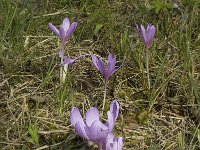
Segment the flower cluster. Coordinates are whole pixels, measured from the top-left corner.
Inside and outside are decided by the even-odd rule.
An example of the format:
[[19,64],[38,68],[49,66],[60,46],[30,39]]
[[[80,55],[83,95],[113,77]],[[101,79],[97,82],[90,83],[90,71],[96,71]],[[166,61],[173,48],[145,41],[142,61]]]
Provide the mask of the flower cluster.
[[119,110],[119,105],[117,101],[115,100],[111,103],[110,108],[110,109],[107,113],[108,118],[105,124],[103,124],[100,120],[100,114],[97,108],[95,107],[89,109],[86,113],[85,118],[85,122],[81,115],[79,109],[75,107],[73,108],[72,109],[70,113],[70,119],[71,123],[80,137],[84,138],[95,143],[99,146],[99,149],[106,150],[122,150],[123,144],[122,137],[120,138],[114,138],[114,136],[112,133],[113,128],[118,116]]
[[[81,115],[79,108],[73,107],[70,113],[70,120],[72,125],[75,129],[78,135],[83,138],[87,140],[91,141],[97,144],[100,150],[122,150],[123,146],[123,137],[115,138],[113,134],[113,129],[119,113],[119,104],[115,99],[110,105],[110,109],[107,113],[107,119],[105,123],[101,123],[99,110],[95,107],[90,108],[85,115],[85,120]],[[71,25],[68,18],[65,18],[63,22],[58,29],[50,23],[48,24],[50,29],[58,36],[61,41],[61,49],[59,53],[59,57],[61,58],[61,65],[64,66],[61,70],[60,77],[61,75],[61,82],[63,82],[65,78],[68,65],[72,64],[80,58],[84,56],[91,56],[93,64],[97,68],[104,78],[105,82],[105,87],[103,103],[103,108],[102,113],[103,115],[106,98],[106,91],[107,85],[109,78],[121,67],[116,67],[116,56],[113,56],[110,52],[108,55],[108,59],[106,63],[100,58],[93,54],[92,55],[86,54],[88,55],[82,55],[74,59],[64,56],[64,48],[69,38],[73,33],[78,25],[74,21]],[[146,63],[148,83],[150,90],[149,67],[148,68],[149,61],[148,50],[154,37],[156,29],[154,25],[148,24],[146,30],[143,25],[136,25],[139,34],[145,46],[146,50]]]

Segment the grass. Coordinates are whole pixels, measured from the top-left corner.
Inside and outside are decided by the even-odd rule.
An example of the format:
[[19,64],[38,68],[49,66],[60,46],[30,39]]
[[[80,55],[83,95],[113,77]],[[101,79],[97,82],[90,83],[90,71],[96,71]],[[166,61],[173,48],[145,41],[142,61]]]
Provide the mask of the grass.
[[[116,98],[120,104],[120,115],[115,126],[116,135],[124,137],[124,149],[149,150],[200,150],[200,78],[199,74],[200,68],[200,31],[199,27],[200,21],[199,4],[197,0],[190,1],[186,0],[176,1],[180,8],[172,8],[169,2],[138,0],[111,1],[87,0],[80,1],[76,0],[43,0],[28,1],[0,0],[0,103],[0,149],[78,149],[96,149],[94,145],[78,137],[70,125],[69,118],[69,112],[73,106],[79,107],[84,112],[91,107],[96,106],[101,110],[102,106],[104,85],[103,79],[97,70],[93,66],[89,57],[82,59],[70,67],[65,85],[61,87],[59,83],[59,41],[48,28],[48,22],[59,25],[66,16],[71,20],[78,22],[78,26],[73,36],[67,44],[66,49],[71,57],[76,57],[83,53],[96,54],[106,59],[108,50],[117,56],[118,65],[122,65],[121,69],[111,78],[108,85],[105,110],[107,110],[111,101]],[[156,26],[156,36],[149,50],[150,55],[150,73],[151,89],[148,90],[145,65],[145,49],[133,24],[140,23],[145,25],[149,22]]]

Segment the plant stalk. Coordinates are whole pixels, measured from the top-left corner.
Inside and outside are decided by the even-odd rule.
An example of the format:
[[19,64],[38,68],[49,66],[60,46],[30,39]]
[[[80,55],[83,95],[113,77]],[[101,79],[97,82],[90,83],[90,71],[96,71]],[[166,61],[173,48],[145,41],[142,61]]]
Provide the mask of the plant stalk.
[[[60,84],[63,84],[65,80],[67,73],[68,68],[68,64],[63,64],[64,55],[61,55],[61,62],[60,75]],[[64,52],[64,48],[62,45],[62,49]]]
[[106,79],[105,81],[104,94],[103,102],[102,115],[102,117],[104,112],[106,99],[107,89],[108,81]]
[[60,57],[61,61],[60,74],[60,83],[62,86],[63,80],[63,55],[61,55],[61,59]]
[[150,89],[150,83],[149,70],[149,51],[147,47],[146,50],[146,67],[147,75],[148,89]]
[[98,143],[98,148],[99,150],[103,150],[103,146],[101,142],[99,145]]

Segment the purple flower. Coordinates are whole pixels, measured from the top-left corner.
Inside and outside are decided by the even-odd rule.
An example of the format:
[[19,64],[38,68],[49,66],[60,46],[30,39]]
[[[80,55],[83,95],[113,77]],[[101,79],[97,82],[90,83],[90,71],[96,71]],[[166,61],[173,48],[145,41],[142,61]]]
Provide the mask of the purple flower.
[[78,57],[74,58],[69,58],[65,56],[64,55],[64,50],[60,50],[59,52],[59,56],[62,60],[63,57],[63,64],[61,64],[61,65],[65,64],[63,65],[67,64],[68,65],[73,63],[82,57],[89,56],[91,55],[88,54],[82,55]]
[[118,138],[115,138],[113,134],[111,132],[107,137],[103,144],[103,149],[106,150],[122,150],[123,146],[123,138],[122,137]]
[[63,64],[60,65],[67,64],[68,65],[73,63],[80,57],[73,59],[69,58],[65,56],[64,55],[64,50],[60,50],[59,55],[59,56],[62,60],[63,57]]
[[107,113],[108,118],[106,122],[106,126],[109,128],[109,132],[111,133],[114,127],[114,125],[118,117],[119,111],[119,104],[115,99],[110,105],[110,109]]
[[138,26],[136,23],[136,25],[138,32],[141,37],[144,44],[147,49],[149,48],[152,41],[154,37],[155,33],[156,30],[154,25],[150,24],[147,25],[147,27],[146,31],[143,25]]
[[111,133],[114,126],[114,124],[118,116],[119,110],[119,105],[117,101],[116,100],[112,102],[110,106],[110,110],[108,112],[108,119],[106,122],[106,124],[103,124],[100,120],[100,116],[99,112],[97,108],[93,107],[86,112],[86,116],[85,123],[82,117],[78,108],[74,107],[72,109],[70,113],[70,120],[72,125],[75,129],[79,136],[86,139],[94,142],[99,145],[101,143],[106,139],[109,133]]
[[110,76],[116,72],[119,68],[119,66],[116,70],[116,57],[114,57],[110,54],[112,53],[109,53],[108,57],[108,61],[106,66],[105,64],[100,57],[100,59],[99,59],[94,55],[92,55],[92,61],[95,66],[100,72],[104,77],[106,81],[108,80]]
[[70,22],[68,18],[66,17],[63,21],[63,23],[59,26],[58,30],[53,24],[49,23],[48,25],[51,30],[60,38],[63,48],[68,39],[73,33],[75,30],[77,26],[77,24],[78,23],[74,22],[70,25]]

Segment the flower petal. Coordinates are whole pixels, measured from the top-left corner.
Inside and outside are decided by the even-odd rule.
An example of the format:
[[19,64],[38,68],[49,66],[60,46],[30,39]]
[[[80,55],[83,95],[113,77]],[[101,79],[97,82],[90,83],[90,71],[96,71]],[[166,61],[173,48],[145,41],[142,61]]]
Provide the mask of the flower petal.
[[53,24],[49,23],[48,24],[49,28],[59,37],[60,37],[60,35],[59,31]]
[[117,149],[115,150],[122,150],[123,146],[123,138],[121,136],[120,138],[116,138],[116,144],[117,142],[116,146],[117,144]]
[[109,52],[108,59],[108,69],[110,77],[115,70],[116,61],[116,57],[115,56],[113,57]]
[[109,110],[107,113],[108,118],[106,122],[106,125],[109,129],[109,131],[111,134],[114,127],[114,125],[115,119],[114,121],[114,116]]
[[101,122],[98,120],[96,120],[96,121],[92,123],[91,128],[90,126],[88,133],[89,131],[88,136],[89,134],[89,139],[94,142],[98,144],[99,143],[101,142],[108,136],[109,132],[108,128]]
[[108,78],[108,72],[106,70],[104,62],[103,63],[102,59],[99,59],[98,63],[97,64],[100,72],[104,77],[107,81]]
[[110,111],[113,115],[114,119],[115,122],[117,118],[119,113],[119,104],[115,99],[110,105]]
[[79,109],[75,107],[73,107],[70,113],[70,120],[71,124],[75,127],[75,126],[77,122],[81,122],[84,126],[86,126],[80,113]]
[[66,17],[63,21],[62,25],[61,25],[65,32],[65,34],[66,34],[70,27],[70,22],[68,18]]
[[149,47],[154,37],[156,30],[154,25],[148,24],[147,29],[147,37],[148,41],[148,45]]
[[109,150],[115,150],[114,147],[114,136],[111,132],[106,139],[105,142],[105,146],[106,148],[104,149]]
[[96,68],[99,70],[98,61],[98,60],[97,56],[93,55],[92,56],[92,61]]
[[138,26],[136,23],[136,25],[138,33],[140,36],[145,46],[147,45],[146,31],[143,25]]
[[77,23],[75,22],[73,22],[69,28],[66,33],[66,39],[64,40],[66,40],[72,35],[75,30],[77,26]]
[[146,45],[147,41],[147,34],[145,29],[143,25],[141,25],[140,30],[140,34],[142,38],[144,44]]
[[72,59],[65,56],[64,55],[64,60],[63,64],[68,64],[68,65],[73,63],[77,60],[76,59]]
[[90,127],[94,121],[98,120],[99,122],[100,116],[99,112],[97,108],[94,107],[90,109],[86,112],[86,122],[87,126],[89,126]]
[[62,42],[62,44],[65,44],[66,41],[65,40],[66,34],[64,29],[61,25],[59,28],[60,34],[60,38]]
[[103,61],[100,59],[99,59],[94,55],[92,55],[92,61],[95,66],[100,72],[104,77],[106,80],[107,78],[107,74],[105,69],[105,65]]
[[115,138],[113,134],[111,132],[106,139],[105,142],[105,146],[106,148],[104,149],[109,150],[122,150],[123,146],[123,138],[122,137],[118,138]]
[[81,136],[81,137],[86,139],[89,140],[89,138],[86,133],[86,132],[88,129],[87,125],[86,127],[85,124],[81,123],[82,122],[77,122],[75,125],[75,129],[79,136]]

